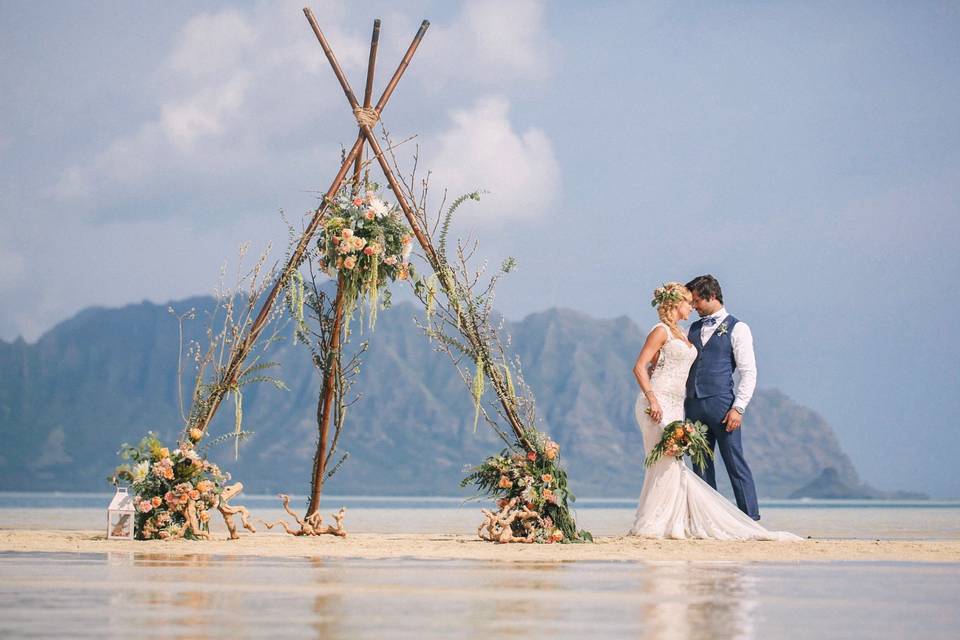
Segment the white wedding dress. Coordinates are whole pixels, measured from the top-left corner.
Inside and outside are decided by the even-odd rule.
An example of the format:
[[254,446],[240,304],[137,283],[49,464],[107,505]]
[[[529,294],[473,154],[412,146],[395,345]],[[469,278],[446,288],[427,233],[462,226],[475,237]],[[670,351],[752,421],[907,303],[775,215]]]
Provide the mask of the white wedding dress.
[[[666,456],[647,469],[631,535],[654,538],[684,539],[688,538],[730,540],[802,540],[792,533],[768,531],[741,511],[693,472],[681,459]],[[665,324],[657,323],[667,331],[668,339],[661,349],[655,369],[651,376],[652,388],[663,412],[662,422],[654,422],[646,412],[649,405],[642,392],[638,397],[635,408],[636,418],[642,432],[645,455],[660,441],[665,424],[684,418],[684,402],[688,372],[698,354],[695,347],[673,336]]]

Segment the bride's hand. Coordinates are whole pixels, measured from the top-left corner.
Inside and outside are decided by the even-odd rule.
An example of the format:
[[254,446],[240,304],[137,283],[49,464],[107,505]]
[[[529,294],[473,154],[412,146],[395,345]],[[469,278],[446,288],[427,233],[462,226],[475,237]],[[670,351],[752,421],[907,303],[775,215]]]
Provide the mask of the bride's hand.
[[656,397],[648,399],[650,407],[646,410],[648,414],[654,422],[659,423],[663,416],[662,410]]

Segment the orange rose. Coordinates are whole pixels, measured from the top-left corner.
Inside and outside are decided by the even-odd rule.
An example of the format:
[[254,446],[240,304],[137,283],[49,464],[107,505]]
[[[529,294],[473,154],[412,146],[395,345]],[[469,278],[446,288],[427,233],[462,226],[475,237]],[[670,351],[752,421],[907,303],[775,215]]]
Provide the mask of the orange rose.
[[553,482],[553,476],[550,474],[544,474],[540,477],[543,482],[548,484]]
[[153,507],[157,507],[161,506],[162,502],[162,498],[158,496],[154,496],[151,500],[152,505]]
[[684,437],[684,429],[680,427],[677,427],[674,431],[674,437],[678,439],[680,439]]
[[349,256],[343,260],[343,266],[345,269],[350,270],[354,268],[356,264],[356,260],[353,256]]
[[513,482],[505,475],[501,475],[498,485],[500,488],[507,489],[511,488],[513,486]]

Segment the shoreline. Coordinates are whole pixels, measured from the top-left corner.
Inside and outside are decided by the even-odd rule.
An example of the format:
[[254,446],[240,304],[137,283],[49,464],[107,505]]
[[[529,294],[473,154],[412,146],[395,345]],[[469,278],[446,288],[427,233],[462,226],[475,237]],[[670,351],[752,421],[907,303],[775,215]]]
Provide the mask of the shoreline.
[[266,558],[307,557],[376,560],[399,559],[435,560],[469,560],[549,563],[579,561],[699,561],[785,563],[821,562],[895,562],[960,563],[960,539],[914,540],[871,540],[809,539],[793,542],[692,540],[655,540],[621,536],[597,536],[594,544],[498,544],[485,542],[469,534],[400,534],[360,533],[341,538],[327,535],[316,538],[296,537],[272,532],[252,534],[243,531],[239,540],[232,541],[217,533],[210,541],[173,540],[169,541],[144,541],[106,540],[104,532],[87,530],[54,530],[0,529],[0,552],[33,553],[132,553],[149,555],[255,557]]

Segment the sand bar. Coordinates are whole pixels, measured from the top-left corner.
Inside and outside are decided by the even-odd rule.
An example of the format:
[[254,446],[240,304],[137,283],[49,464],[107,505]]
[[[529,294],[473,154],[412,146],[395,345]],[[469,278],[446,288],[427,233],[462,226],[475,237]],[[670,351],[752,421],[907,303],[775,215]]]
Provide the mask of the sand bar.
[[258,557],[310,557],[376,559],[406,558],[427,559],[490,560],[523,562],[610,561],[674,561],[678,560],[770,562],[881,561],[960,563],[960,540],[806,540],[798,542],[672,540],[647,540],[623,536],[599,536],[594,544],[502,545],[483,542],[473,536],[461,534],[352,534],[345,538],[332,537],[300,538],[272,533],[245,534],[238,540],[215,539],[208,541],[108,541],[102,532],[90,531],[0,529],[0,552],[40,552],[85,553],[127,552],[176,555],[213,555]]

